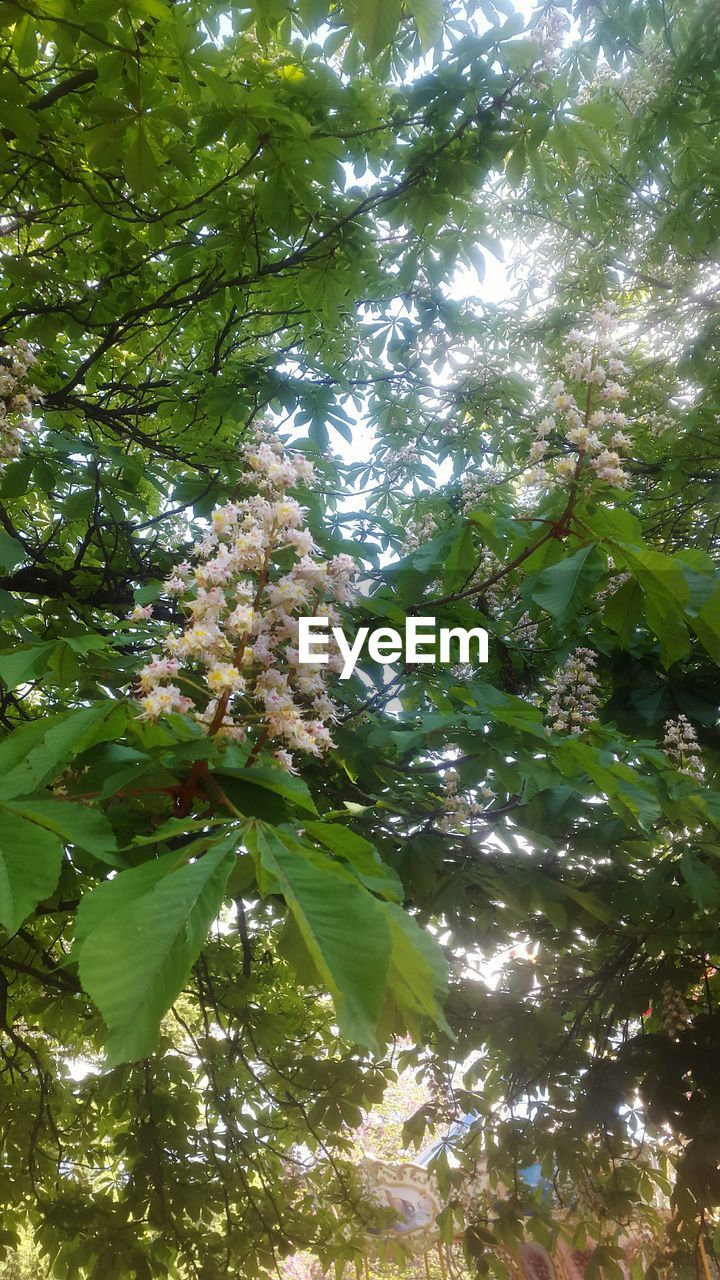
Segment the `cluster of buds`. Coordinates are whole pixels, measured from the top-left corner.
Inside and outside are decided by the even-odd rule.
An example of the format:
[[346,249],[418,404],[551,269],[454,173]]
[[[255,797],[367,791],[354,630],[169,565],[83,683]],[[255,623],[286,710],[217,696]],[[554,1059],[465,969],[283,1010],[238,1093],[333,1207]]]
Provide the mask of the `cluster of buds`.
[[0,461],[12,461],[21,455],[23,437],[33,433],[35,429],[35,423],[32,417],[33,408],[42,402],[41,392],[30,380],[30,370],[39,363],[37,358],[30,350],[26,341],[20,338],[14,346],[7,345],[0,348]]
[[689,1014],[684,1000],[680,992],[666,981],[661,988],[661,1022],[664,1033],[674,1040],[686,1029],[689,1022]]
[[[184,630],[166,636],[163,656],[155,656],[139,673],[141,715],[150,720],[171,712],[193,715],[209,735],[222,735],[239,742],[249,741],[251,760],[267,744],[275,744],[274,759],[284,770],[295,771],[291,749],[320,756],[333,744],[327,724],[337,717],[327,690],[328,674],[342,669],[340,654],[330,653],[327,665],[298,663],[299,617],[319,614],[336,624],[340,621],[336,605],[352,601],[355,564],[347,554],[323,561],[305,524],[302,506],[287,492],[312,480],[313,467],[303,456],[288,457],[278,442],[263,441],[246,449],[244,484],[256,491],[251,496],[215,509],[210,528],[193,549],[192,562],[180,564],[165,585],[165,594],[178,599],[188,615]],[[181,692],[180,683],[195,691],[192,697]]]
[[564,44],[569,25],[568,17],[552,5],[545,9],[531,33],[531,37],[538,46],[539,50],[539,56],[543,66],[548,69],[552,68],[557,60],[558,55]]
[[597,691],[598,681],[594,671],[596,659],[592,650],[581,647],[572,654],[555,674],[549,686],[548,716],[551,720],[550,731],[578,734],[595,721],[600,703]]
[[433,516],[428,512],[418,518],[409,520],[406,527],[405,551],[410,552],[431,539],[437,533],[437,525]]
[[[477,800],[468,800],[464,795],[460,794],[458,788],[460,779],[458,773],[455,769],[451,768],[446,770],[443,776],[443,814],[438,823],[438,827],[441,831],[448,832],[455,830],[468,824],[472,818],[479,816],[484,811],[482,806]],[[490,798],[493,793],[489,788],[483,787],[480,792]]]
[[699,781],[703,779],[704,767],[697,737],[693,728],[688,719],[682,714],[675,719],[666,721],[663,742],[663,749],[668,758],[677,770]]
[[623,429],[628,425],[627,416],[616,406],[628,393],[616,379],[628,372],[627,366],[616,356],[617,345],[612,333],[616,323],[616,307],[607,301],[591,311],[592,330],[589,336],[578,330],[571,331],[569,338],[574,345],[562,361],[567,380],[556,380],[550,387],[552,412],[540,420],[529,455],[532,470],[526,476],[526,482],[536,484],[548,480],[543,464],[553,436],[567,451],[554,462],[553,475],[560,480],[576,481],[587,466],[602,480],[617,488],[626,488],[628,478],[622,464],[622,455],[630,449],[632,442]]

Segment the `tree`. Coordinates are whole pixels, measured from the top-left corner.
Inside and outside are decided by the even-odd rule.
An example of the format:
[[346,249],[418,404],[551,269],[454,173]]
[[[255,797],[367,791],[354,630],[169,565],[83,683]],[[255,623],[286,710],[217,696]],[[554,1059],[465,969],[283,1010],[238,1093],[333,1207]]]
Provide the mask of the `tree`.
[[[455,1172],[439,1169],[451,1202],[447,1232],[463,1231],[477,1268],[497,1266],[487,1247],[518,1239],[527,1221],[550,1233],[550,1210],[517,1174],[535,1160],[569,1203],[581,1181],[595,1266],[612,1270],[615,1228],[650,1213],[653,1188],[672,1178],[672,1274],[691,1268],[719,1198],[714,1065],[717,1037],[717,666],[720,638],[714,499],[716,440],[717,41],[703,6],[620,0],[578,9],[572,34],[555,8],[522,17],[505,4],[278,3],[233,9],[139,0],[128,8],[6,4],[1,117],[4,174],[1,530],[0,959],[6,1246],[30,1224],[59,1275],[264,1275],[297,1249],[352,1263],[372,1213],[352,1172],[352,1132],[392,1075],[392,1039],[412,1033],[408,1062],[446,1074],[458,1109],[479,1113]],[[489,663],[384,665],[365,656],[350,681],[300,671],[295,656],[298,616],[321,608],[350,631],[432,616],[440,626],[487,629]],[[458,266],[475,274],[515,236],[516,287],[500,306],[450,287]],[[513,1195],[472,1215],[453,1190],[480,1152]]]

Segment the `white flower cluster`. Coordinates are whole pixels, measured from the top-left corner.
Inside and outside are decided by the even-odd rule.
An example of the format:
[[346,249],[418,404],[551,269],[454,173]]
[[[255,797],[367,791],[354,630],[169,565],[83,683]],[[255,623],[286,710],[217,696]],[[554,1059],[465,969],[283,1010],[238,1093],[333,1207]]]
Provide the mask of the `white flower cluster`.
[[574,652],[554,675],[549,687],[548,715],[552,720],[550,731],[557,732],[580,733],[596,719],[599,703],[597,691],[598,681],[594,671],[596,659],[592,650],[580,647]]
[[530,646],[534,645],[537,639],[538,631],[538,623],[534,622],[527,611],[524,611],[512,629],[512,634],[518,643]]
[[610,90],[622,98],[631,114],[639,113],[662,92],[669,78],[672,67],[672,56],[661,38],[655,32],[641,40],[639,55],[633,65],[625,67],[622,71],[616,72],[606,63],[598,66],[592,82],[581,90],[578,98],[581,103],[592,101],[598,92]]
[[[301,456],[287,457],[278,442],[263,441],[246,449],[245,483],[257,490],[252,496],[214,510],[211,528],[193,548],[194,565],[181,563],[165,585],[166,594],[179,598],[189,615],[184,631],[166,636],[163,656],[154,657],[140,672],[142,718],[154,719],[171,711],[194,715],[209,735],[220,734],[241,742],[252,737],[252,758],[268,742],[276,742],[275,759],[285,770],[295,770],[289,748],[319,756],[333,745],[326,722],[336,719],[334,705],[326,690],[328,674],[343,667],[339,654],[331,654],[327,665],[298,665],[299,616],[322,615],[336,625],[340,620],[336,605],[353,600],[354,561],[344,554],[322,562],[310,532],[305,528],[303,508],[287,491],[313,479],[313,465]],[[182,693],[175,679],[198,690],[199,701]],[[147,606],[130,616],[147,618]],[[181,674],[185,668],[194,669],[194,679]]]
[[526,474],[526,483],[536,484],[548,479],[543,464],[550,445],[550,435],[559,436],[569,452],[554,462],[553,475],[562,480],[577,480],[587,464],[598,478],[618,488],[626,487],[628,479],[620,456],[631,448],[632,442],[623,429],[628,425],[628,417],[616,406],[628,393],[616,379],[629,371],[617,355],[618,345],[613,336],[617,309],[613,303],[605,302],[591,311],[592,331],[589,336],[575,329],[568,335],[573,345],[562,360],[565,373],[574,390],[561,378],[549,387],[553,411],[540,421],[529,455],[532,470]]
[[385,462],[387,466],[405,465],[412,463],[417,460],[417,449],[412,443],[398,448],[390,448],[386,451],[385,458]]
[[0,461],[12,461],[21,455],[23,437],[33,433],[36,427],[32,415],[34,406],[42,403],[42,395],[38,388],[30,382],[30,370],[38,364],[38,359],[30,350],[28,343],[21,338],[13,346],[7,345],[0,348]]
[[[444,812],[438,823],[438,828],[444,832],[449,832],[465,825],[473,818],[481,814],[483,810],[482,805],[474,800],[469,800],[458,792],[459,774],[455,769],[450,768],[445,771],[443,778],[443,806]],[[494,794],[488,787],[482,787],[480,793],[489,798]]]
[[663,749],[668,758],[677,770],[699,781],[703,780],[704,766],[696,734],[688,719],[683,715],[679,715],[676,719],[667,721],[665,725],[665,734],[663,742]]
[[[499,572],[503,567],[500,561],[493,552],[485,547],[468,587],[476,585],[481,586],[487,580]],[[504,583],[502,579],[482,588],[481,594],[484,601],[492,608],[500,608],[502,601]]]
[[558,54],[564,44],[569,22],[567,16],[553,6],[549,6],[545,10],[533,29],[531,33],[531,38],[539,47],[539,55],[543,66],[549,69],[553,67],[557,59]]
[[642,56],[618,79],[617,88],[631,114],[639,113],[661,92],[671,72],[672,57],[664,42],[654,33],[642,41],[641,46]]
[[661,990],[661,1019],[663,1031],[671,1038],[676,1039],[685,1029],[689,1022],[689,1014],[684,999],[677,989],[665,981]]
[[499,469],[494,467],[488,467],[472,472],[468,472],[461,480],[461,493],[462,509],[465,514],[471,511],[476,510],[481,506],[489,489],[503,481],[505,477]]
[[417,519],[412,518],[407,522],[404,546],[406,552],[410,552],[431,539],[437,533],[437,525],[433,516],[428,512]]

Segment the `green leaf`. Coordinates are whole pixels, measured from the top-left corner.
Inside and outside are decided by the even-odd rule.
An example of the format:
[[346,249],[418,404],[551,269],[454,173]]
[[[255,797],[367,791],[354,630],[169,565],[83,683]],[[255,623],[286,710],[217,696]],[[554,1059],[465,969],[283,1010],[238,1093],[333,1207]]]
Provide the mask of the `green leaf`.
[[112,854],[117,847],[114,834],[106,817],[98,810],[81,804],[59,799],[38,800],[34,799],[17,798],[2,803],[1,810],[22,818],[39,828],[52,832],[68,844],[77,845],[112,865],[119,864]]
[[448,1034],[453,1035],[444,1019],[443,1008],[447,995],[447,972],[440,948],[431,935],[419,928],[415,922],[401,907],[388,903],[385,909],[391,926],[392,946],[390,969],[390,984],[393,998],[411,1028],[419,1035],[424,1021],[431,1020]]
[[21,685],[44,673],[51,655],[55,647],[55,643],[51,641],[38,645],[17,647],[10,651],[0,653],[0,677],[11,693]]
[[374,846],[368,841],[339,823],[325,822],[309,822],[304,825],[306,834],[323,845],[352,866],[359,878],[366,887],[386,898],[400,902],[403,897],[403,886],[396,873],[383,862]]
[[[108,918],[118,911],[136,902],[146,894],[165,876],[185,865],[193,853],[185,849],[168,853],[132,868],[123,871],[112,879],[105,880],[83,896],[79,904],[75,920],[73,959],[77,960],[77,954],[84,940]],[[210,842],[206,842],[197,852],[205,852]]]
[[[127,871],[102,887],[104,896],[97,916],[90,915],[89,927],[78,954],[81,982],[105,1019],[109,1032],[107,1050],[108,1066],[147,1057],[154,1049],[162,1017],[179,994],[205,940],[209,928],[220,908],[233,861],[235,838],[230,836],[207,850],[203,856],[163,875],[147,873],[142,881],[137,871]],[[127,888],[126,877],[135,876],[131,889]]]
[[466,584],[477,562],[477,557],[475,553],[472,525],[465,523],[459,530],[450,547],[445,560],[445,569],[443,579],[443,592],[448,593],[462,589]]
[[608,598],[603,611],[603,618],[606,625],[617,634],[623,647],[627,646],[635,631],[642,615],[642,592],[638,582],[631,578],[626,581]]
[[689,625],[715,662],[720,664],[720,589],[703,606],[697,616],[688,618]]
[[706,910],[717,906],[720,901],[720,880],[710,867],[705,863],[691,849],[686,849],[681,856],[680,864],[683,877],[694,900],[701,910]]
[[12,46],[17,56],[19,65],[23,68],[31,67],[36,61],[38,56],[38,47],[35,24],[33,16],[29,14],[19,19],[16,24],[13,35]]
[[568,130],[578,147],[585,149],[601,170],[606,171],[608,167],[610,158],[606,148],[592,125],[583,121],[577,121],[568,126]]
[[23,795],[29,795],[52,780],[68,766],[72,760],[96,743],[111,741],[120,735],[128,719],[128,709],[125,704],[106,702],[38,720],[28,725],[19,726],[0,745],[0,801]]
[[156,185],[158,169],[157,162],[149,141],[144,123],[140,118],[129,127],[126,143],[125,175],[131,187],[139,194],[143,194]]
[[352,31],[359,38],[369,59],[373,59],[392,42],[400,22],[402,10],[402,0],[357,0],[350,15]]
[[281,796],[302,810],[314,814],[318,812],[306,783],[300,778],[283,770],[264,765],[255,765],[250,768],[239,766],[225,765],[212,770],[213,774],[237,778],[247,785],[258,787]]
[[[486,714],[489,720],[499,722],[528,733],[544,740],[546,736],[542,714],[537,707],[531,705],[517,696],[506,693],[490,684],[485,684],[475,681],[467,686],[475,705]],[[468,717],[468,724],[472,726],[472,717]]]
[[650,549],[620,548],[620,552],[627,566],[639,582],[643,592],[647,624],[660,641],[664,665],[666,669],[687,653],[690,641],[687,628],[683,620],[682,611],[690,596],[682,565],[671,557]]
[[505,164],[505,169],[507,180],[511,187],[516,188],[521,184],[524,173],[527,166],[527,149],[524,137],[520,139],[509,154]]
[[612,808],[629,824],[651,830],[661,817],[661,807],[653,782],[622,762],[607,762],[599,750],[587,743],[572,739],[556,745],[553,759],[570,783],[582,790],[581,778],[583,773],[587,774],[594,784],[607,798]]
[[422,47],[425,50],[432,47],[442,35],[443,11],[443,0],[407,0],[408,7],[415,20]]
[[57,836],[14,814],[0,811],[0,922],[9,933],[14,933],[39,903],[50,895],[57,885],[63,859],[63,846]]
[[334,1000],[342,1033],[349,1039],[372,1049],[377,1048],[377,1028],[387,985],[391,948],[390,928],[381,903],[372,897],[343,867],[264,823],[248,823],[245,842],[256,861],[261,886],[283,894],[313,961]]
[[581,548],[573,555],[539,572],[530,590],[532,600],[548,611],[559,624],[564,624],[574,617],[590,597],[606,567],[606,557],[595,543]]

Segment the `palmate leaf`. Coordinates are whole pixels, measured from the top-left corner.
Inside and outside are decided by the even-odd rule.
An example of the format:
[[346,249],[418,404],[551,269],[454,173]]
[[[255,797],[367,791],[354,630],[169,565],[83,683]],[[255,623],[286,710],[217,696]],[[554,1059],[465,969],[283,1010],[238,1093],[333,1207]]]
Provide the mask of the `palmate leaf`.
[[148,866],[125,872],[93,891],[81,919],[82,939],[78,954],[80,979],[108,1025],[107,1065],[148,1057],[155,1045],[161,1019],[181,990],[222,903],[237,844],[237,833],[213,843],[205,840],[202,856],[178,866],[174,853]]
[[538,574],[531,591],[533,601],[546,609],[559,624],[564,624],[574,617],[590,597],[606,566],[606,558],[596,545],[589,545],[579,549],[576,553],[545,569]]
[[414,18],[422,46],[426,49],[432,46],[438,39],[442,33],[443,11],[443,0],[408,0],[408,7]]
[[400,22],[402,7],[401,0],[356,0],[349,15],[353,32],[360,40],[369,59],[373,59],[392,42]]
[[279,829],[254,821],[246,828],[245,841],[257,864],[260,889],[283,894],[296,926],[294,950],[302,937],[316,972],[333,997],[342,1035],[373,1050],[377,1049],[380,1028],[387,1022],[388,1003],[399,1011],[405,1026],[417,1027],[427,1017],[443,1027],[444,965],[437,944],[397,904],[376,898],[344,866]]

